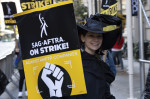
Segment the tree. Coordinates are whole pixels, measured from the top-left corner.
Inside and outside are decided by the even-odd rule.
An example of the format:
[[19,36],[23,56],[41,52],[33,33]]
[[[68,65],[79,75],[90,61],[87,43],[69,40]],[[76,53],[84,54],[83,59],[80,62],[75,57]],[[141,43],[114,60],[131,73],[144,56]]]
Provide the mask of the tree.
[[74,8],[75,15],[78,19],[79,18],[83,19],[87,17],[88,13],[88,8],[82,4],[80,4],[75,7]]
[[[85,5],[81,3],[81,0],[73,0],[74,10],[75,16],[77,20],[79,19],[83,19],[87,17],[88,15],[88,9]],[[68,0],[55,0],[57,2],[66,1]]]

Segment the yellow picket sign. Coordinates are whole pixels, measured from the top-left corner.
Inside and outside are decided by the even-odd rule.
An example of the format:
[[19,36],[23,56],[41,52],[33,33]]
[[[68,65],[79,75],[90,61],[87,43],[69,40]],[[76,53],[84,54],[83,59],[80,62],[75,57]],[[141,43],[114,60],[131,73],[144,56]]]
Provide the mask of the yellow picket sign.
[[39,8],[23,11],[25,12],[19,13],[14,15],[17,22],[19,33],[21,48],[23,63],[25,74],[26,81],[27,85],[28,99],[50,99],[50,97],[59,97],[76,95],[83,94],[87,94],[86,89],[83,71],[79,41],[78,40],[78,35],[76,27],[75,19],[73,11],[73,0],[68,0],[70,1],[66,1]]
[[[110,6],[106,9],[103,9],[103,4],[101,10],[101,14],[105,14],[114,16],[118,13],[117,12],[118,1],[114,4],[112,5],[108,5]],[[103,31],[109,31],[113,30],[117,28],[116,25],[108,25],[110,26],[103,27]],[[104,3],[105,1],[106,0],[103,1]],[[105,4],[106,4],[107,3],[105,3]]]

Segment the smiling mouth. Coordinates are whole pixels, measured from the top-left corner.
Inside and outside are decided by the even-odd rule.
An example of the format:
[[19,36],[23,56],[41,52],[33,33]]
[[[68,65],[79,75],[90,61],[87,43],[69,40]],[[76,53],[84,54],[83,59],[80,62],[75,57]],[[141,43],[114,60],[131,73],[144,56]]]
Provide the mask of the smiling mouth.
[[98,46],[100,44],[96,43],[90,43],[94,46]]

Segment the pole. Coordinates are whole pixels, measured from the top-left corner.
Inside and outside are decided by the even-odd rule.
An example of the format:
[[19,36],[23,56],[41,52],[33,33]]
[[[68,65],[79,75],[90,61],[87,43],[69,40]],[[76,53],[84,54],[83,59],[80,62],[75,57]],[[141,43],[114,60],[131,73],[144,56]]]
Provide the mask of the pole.
[[120,13],[122,14],[122,0],[120,0],[120,11],[121,9]]
[[93,0],[88,0],[88,9],[89,15],[88,15],[89,17],[92,13],[92,2],[91,1]]
[[95,13],[99,12],[97,10],[97,0],[95,0]]
[[99,13],[101,13],[101,0],[99,0],[99,7],[98,5],[99,9]]
[[132,22],[131,17],[132,19],[131,14],[131,0],[127,0],[126,3],[126,9],[127,7],[126,11],[127,15],[126,21],[127,19],[127,33],[128,33],[127,37],[128,41],[127,40],[128,54],[128,59],[129,73],[129,98],[127,99],[136,99],[134,98],[133,89],[133,52],[132,37]]
[[18,46],[18,42],[16,36],[16,25],[13,25],[13,29],[15,38],[15,46],[16,44],[15,49],[16,51],[16,48],[20,48]]
[[[139,58],[143,60],[144,58],[144,51],[143,48],[144,50],[143,41],[143,19],[141,5],[139,1]],[[140,93],[140,99],[144,99],[143,95],[144,89],[144,79],[145,81],[144,76],[144,63],[140,61],[140,91],[141,95]]]

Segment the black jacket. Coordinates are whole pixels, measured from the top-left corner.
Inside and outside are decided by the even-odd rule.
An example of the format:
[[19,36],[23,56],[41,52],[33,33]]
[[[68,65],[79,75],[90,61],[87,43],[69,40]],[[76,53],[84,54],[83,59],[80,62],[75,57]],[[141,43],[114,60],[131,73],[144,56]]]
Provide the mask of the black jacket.
[[107,90],[107,85],[114,81],[115,78],[113,74],[109,68],[107,64],[102,61],[97,59],[94,55],[91,55],[85,52],[82,52],[82,59],[84,74],[86,85],[87,90],[87,94],[81,95],[72,96],[60,98],[63,99],[109,99],[107,98],[106,98],[106,94],[105,94]]

